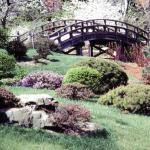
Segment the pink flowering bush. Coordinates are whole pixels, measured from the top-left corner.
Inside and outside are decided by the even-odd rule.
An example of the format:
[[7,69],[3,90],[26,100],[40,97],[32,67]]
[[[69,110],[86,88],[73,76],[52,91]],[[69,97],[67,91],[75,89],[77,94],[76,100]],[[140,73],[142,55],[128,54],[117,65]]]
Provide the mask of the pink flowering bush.
[[52,72],[38,72],[36,73],[30,74],[25,77],[20,81],[16,84],[19,86],[27,87],[40,88],[45,88],[53,90],[59,88],[61,86],[63,78],[63,76]]

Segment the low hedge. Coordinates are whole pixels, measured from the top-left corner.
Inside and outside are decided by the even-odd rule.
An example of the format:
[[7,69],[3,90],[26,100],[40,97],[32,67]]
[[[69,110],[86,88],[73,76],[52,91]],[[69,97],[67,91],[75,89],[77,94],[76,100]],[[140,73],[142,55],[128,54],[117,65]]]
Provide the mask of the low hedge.
[[100,97],[99,99],[99,103],[106,105],[112,105],[117,107],[121,109],[121,110],[125,110],[130,112],[133,113],[141,114],[150,115],[150,86],[146,85],[140,85],[136,84],[138,85],[134,85],[122,86],[117,88],[109,92],[105,95]]
[[60,87],[61,88],[56,89],[56,93],[58,97],[66,98],[70,99],[81,100],[79,99],[83,100],[86,100],[94,96],[94,93],[88,88],[86,88],[88,87],[79,83],[71,83],[69,84],[65,84]]

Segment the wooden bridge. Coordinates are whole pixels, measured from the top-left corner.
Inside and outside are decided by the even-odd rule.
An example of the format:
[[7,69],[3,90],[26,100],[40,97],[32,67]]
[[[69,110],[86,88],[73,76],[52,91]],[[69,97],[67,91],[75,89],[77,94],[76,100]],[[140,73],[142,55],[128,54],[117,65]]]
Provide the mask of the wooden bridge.
[[[53,22],[48,23],[36,28],[29,33],[25,33],[24,35],[19,36],[19,37],[22,41],[26,40],[27,34],[29,34],[32,38],[36,36],[45,36],[52,40],[58,45],[59,45],[61,52],[67,53],[67,54],[71,53],[75,51],[77,55],[83,55],[84,51],[83,52],[83,47],[86,46],[88,47],[88,55],[91,56],[98,56],[104,53],[107,53],[115,57],[112,53],[110,53],[108,49],[110,43],[116,43],[118,49],[121,49],[121,53],[124,53],[125,49],[127,49],[133,45],[137,44],[140,45],[148,45],[149,43],[149,33],[137,27],[127,23],[115,20],[103,19],[97,19],[93,20],[89,20],[85,21],[79,20],[61,20]],[[98,52],[96,54],[96,50],[97,48]],[[104,46],[102,49],[102,45]]]

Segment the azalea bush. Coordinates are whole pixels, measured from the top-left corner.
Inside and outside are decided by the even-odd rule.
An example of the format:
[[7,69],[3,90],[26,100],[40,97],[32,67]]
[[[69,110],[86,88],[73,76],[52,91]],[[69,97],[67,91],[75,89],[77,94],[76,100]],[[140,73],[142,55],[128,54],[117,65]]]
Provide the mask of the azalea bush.
[[56,127],[61,129],[62,131],[63,132],[69,134],[81,134],[82,132],[79,126],[79,123],[89,122],[91,118],[91,115],[89,110],[85,108],[78,105],[72,104],[67,104],[69,105],[64,105],[58,109],[56,109],[56,112],[54,114],[55,121],[55,125]]
[[25,77],[20,81],[16,84],[19,86],[27,87],[40,88],[45,88],[53,90],[59,88],[61,86],[63,78],[63,76],[52,72],[38,72],[36,73],[30,74]]
[[72,83],[68,84],[65,84],[61,86],[61,87],[56,90],[57,96],[60,97],[64,98],[73,99],[78,100],[76,99],[86,100],[94,96],[94,93],[86,86],[79,83]]
[[0,108],[7,108],[14,107],[18,105],[18,100],[15,96],[14,94],[3,88],[0,88]]

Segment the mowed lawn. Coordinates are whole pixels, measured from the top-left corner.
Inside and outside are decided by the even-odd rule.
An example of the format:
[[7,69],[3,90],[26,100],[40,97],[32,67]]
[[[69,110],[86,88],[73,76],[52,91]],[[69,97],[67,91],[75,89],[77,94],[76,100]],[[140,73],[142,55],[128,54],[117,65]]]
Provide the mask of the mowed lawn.
[[[45,93],[49,94],[53,96],[61,103],[71,103],[78,104],[87,108],[91,111],[92,121],[102,125],[106,128],[107,132],[107,136],[87,137],[78,137],[66,135],[61,134],[47,133],[43,130],[30,129],[12,126],[6,126],[0,125],[0,150],[150,150],[150,117],[143,116],[130,114],[126,114],[117,109],[101,105],[95,102],[96,100],[94,98],[93,102],[87,101],[72,101],[65,99],[63,99],[56,97],[55,92],[45,89],[38,89],[15,87],[5,87],[17,95],[21,94],[40,93]],[[59,54],[54,54],[53,56],[49,56],[49,59],[53,60],[46,64],[32,65],[27,66],[26,64],[22,64],[31,72],[42,70],[49,70],[63,74],[65,73],[71,64],[81,59],[85,59],[85,57],[80,57],[63,55]],[[31,55],[32,50],[29,54]]]

